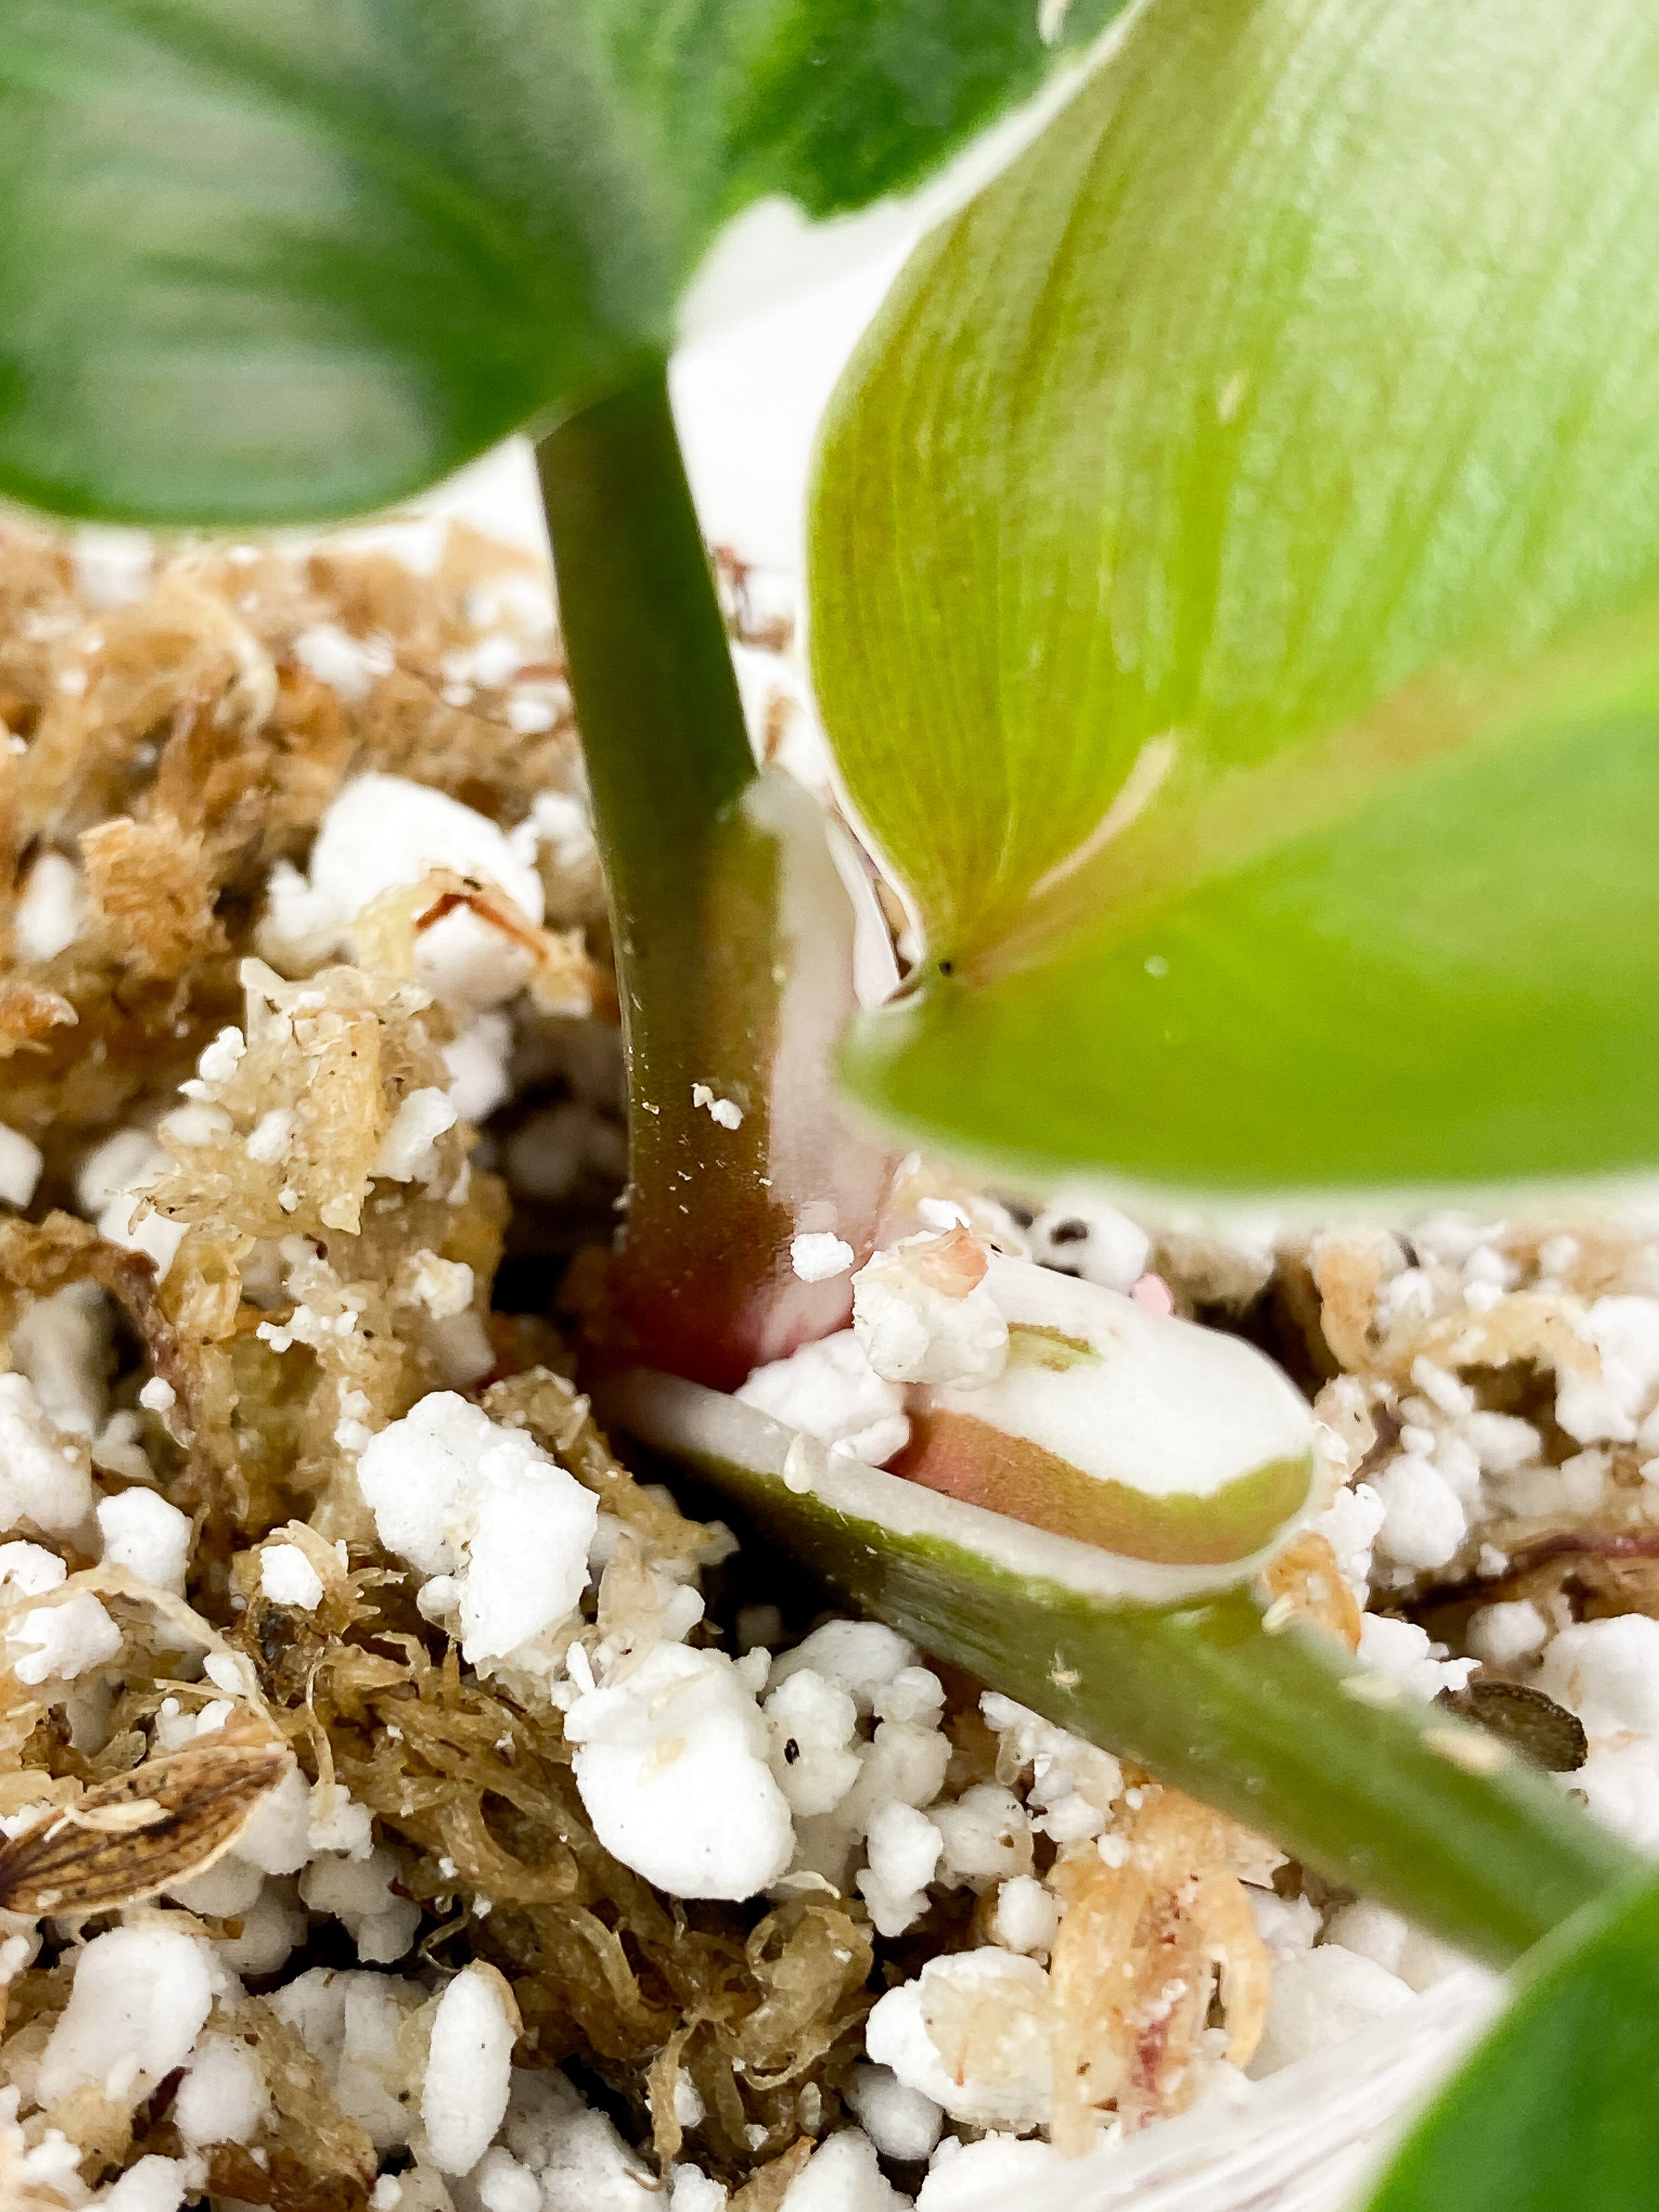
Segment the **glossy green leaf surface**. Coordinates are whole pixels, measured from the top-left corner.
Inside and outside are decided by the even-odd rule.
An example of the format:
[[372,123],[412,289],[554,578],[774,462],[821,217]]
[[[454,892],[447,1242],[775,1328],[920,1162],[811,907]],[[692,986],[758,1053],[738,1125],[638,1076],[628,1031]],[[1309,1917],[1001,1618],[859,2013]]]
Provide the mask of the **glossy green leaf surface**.
[[1528,1963],[1516,2001],[1416,2128],[1371,2203],[1371,2212],[1560,2212],[1570,2207],[1595,2208],[1595,2212],[1647,2212],[1655,2202],[1659,2159],[1659,2108],[1653,2092],[1659,2077],[1659,1885],[1650,1879],[1639,1889],[1621,1889],[1568,1923]]
[[[718,223],[760,193],[784,191],[826,215],[906,185],[1040,77],[1052,58],[1024,0],[10,0],[0,29],[0,491],[61,512],[216,524],[328,516],[374,507],[428,482],[534,415],[551,420],[628,382],[668,345],[674,300]],[[1109,9],[1092,0],[1070,27],[1084,37]]]
[[1659,17],[1633,0],[1236,0],[1212,9],[1156,3],[1040,142],[919,253],[848,373],[825,434],[814,499],[812,596],[815,672],[831,737],[856,804],[922,910],[931,955],[915,994],[860,1026],[847,1065],[863,1099],[912,1129],[1014,1161],[1217,1192],[1436,1185],[1622,1171],[1652,1161],[1659,1119]]

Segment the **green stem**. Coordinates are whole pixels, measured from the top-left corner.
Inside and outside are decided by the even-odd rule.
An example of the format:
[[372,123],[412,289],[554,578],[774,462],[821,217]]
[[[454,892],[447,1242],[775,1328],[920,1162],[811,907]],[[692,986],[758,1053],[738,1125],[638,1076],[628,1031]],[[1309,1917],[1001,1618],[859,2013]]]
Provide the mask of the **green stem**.
[[1298,1631],[1269,1636],[1250,1595],[1236,1589],[1169,1607],[1115,1601],[1002,1565],[980,1548],[904,1531],[785,1481],[777,1425],[684,1385],[642,1376],[621,1380],[611,1409],[641,1440],[690,1462],[737,1502],[761,1528],[848,1601],[1067,1729],[1125,1756],[1264,1833],[1305,1865],[1392,1908],[1480,1959],[1505,1966],[1583,1905],[1640,1869],[1636,1856],[1595,1825],[1540,1771],[1436,1706],[1375,1699],[1387,1683],[1355,1668],[1338,1645]]
[[[846,1287],[801,1285],[788,1269],[788,1244],[816,1193],[793,1184],[787,1166],[812,1158],[825,1192],[835,1187],[834,1148],[800,1141],[800,1118],[812,1115],[810,1083],[781,1098],[772,1074],[782,1046],[792,949],[781,932],[787,842],[754,796],[757,781],[716,590],[676,439],[664,371],[566,421],[538,452],[569,670],[607,877],[629,1073],[630,1188],[612,1286],[622,1335],[632,1355],[720,1387],[734,1387],[754,1365],[840,1323]],[[732,1129],[693,1103],[699,1084],[742,1115]],[[817,935],[836,938],[833,912]]]

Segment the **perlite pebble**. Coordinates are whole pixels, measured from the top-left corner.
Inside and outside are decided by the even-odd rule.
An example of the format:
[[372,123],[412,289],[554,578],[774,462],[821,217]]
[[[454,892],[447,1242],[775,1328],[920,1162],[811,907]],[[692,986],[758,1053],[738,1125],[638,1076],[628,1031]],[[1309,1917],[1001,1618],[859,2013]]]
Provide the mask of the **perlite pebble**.
[[837,1804],[858,1778],[861,1761],[855,1746],[858,1715],[855,1702],[848,1691],[810,1668],[796,1670],[768,1697],[763,1711],[771,1731],[770,1766],[775,1778],[796,1816],[809,1817],[827,1813]]
[[117,1929],[95,1937],[78,1956],[68,2005],[58,2021],[41,2055],[37,2092],[42,2105],[50,2105],[82,2084],[125,2075],[127,2083],[154,2083],[185,2060],[225,1980],[208,1942],[162,1926],[141,1924]]
[[542,2193],[538,2176],[501,2145],[488,2150],[472,2174],[472,2185],[484,2212],[541,2212]]
[[941,2108],[921,2093],[902,2083],[888,2066],[862,2063],[854,2067],[846,2100],[881,2156],[904,2161],[918,2161],[928,2156],[939,2139],[945,2120]]
[[339,1918],[356,1943],[359,1959],[365,1964],[388,1964],[403,1956],[412,1942],[421,1917],[420,1907],[410,1899],[394,1894],[392,1885],[404,1875],[404,1864],[391,1849],[381,1845],[361,1860],[327,1853],[312,1861],[300,1878],[300,1894],[310,1909]]
[[927,1886],[933,1877],[944,1844],[939,1830],[924,1813],[900,1801],[883,1805],[871,1819],[866,1837],[867,1866],[857,1877],[857,1888],[865,1899],[878,1934],[890,1939],[904,1932],[926,1909]]
[[[1051,2003],[1047,1974],[1035,1960],[989,1946],[929,1959],[917,1978],[890,1990],[875,2003],[866,2023],[866,2050],[871,2061],[888,2066],[902,2083],[931,2099],[955,2119],[984,2126],[1027,2127],[1047,2124],[1052,2095]],[[976,2072],[967,2072],[961,2063],[970,2023]]]
[[1586,1376],[1564,1365],[1559,1372],[1555,1417],[1559,1425],[1579,1443],[1632,1441],[1636,1434],[1638,1421],[1659,1384],[1659,1301],[1642,1296],[1599,1297],[1590,1305],[1584,1323],[1585,1333],[1599,1353],[1599,1373]]
[[1396,1680],[1408,1697],[1427,1704],[1444,1690],[1462,1690],[1475,1668],[1475,1661],[1447,1659],[1445,1646],[1434,1644],[1420,1626],[1389,1616],[1367,1613],[1362,1620],[1358,1657],[1363,1666]]
[[681,2163],[671,2168],[668,2212],[724,2212],[728,2202],[728,2193],[725,2187],[689,2163]]
[[813,1669],[826,1680],[844,1688],[852,1698],[860,1714],[867,1717],[873,1711],[876,1696],[916,1660],[915,1647],[893,1630],[879,1623],[839,1619],[824,1624],[774,1662],[769,1680],[773,1690],[805,1668]]
[[185,2168],[182,2161],[150,2153],[139,2159],[97,2200],[104,2212],[177,2212],[185,2197],[186,2184]]
[[1549,1645],[1536,1677],[1536,1686],[1577,1714],[1592,1741],[1628,1732],[1643,1735],[1659,1735],[1659,1622],[1640,1613],[1573,1624],[1562,1630]]
[[0,1603],[10,1604],[21,1597],[39,1595],[60,1585],[66,1579],[67,1569],[63,1559],[40,1546],[20,1540],[0,1545]]
[[860,2128],[843,2128],[822,2144],[783,2195],[779,2212],[910,2212],[910,2200],[899,2193],[881,2173],[873,2144]]
[[404,1097],[383,1138],[373,1167],[374,1175],[396,1181],[410,1182],[421,1170],[435,1139],[453,1127],[459,1117],[447,1091],[428,1086],[413,1091]]
[[964,2145],[950,2137],[942,2143],[916,2200],[915,2212],[981,2212],[987,2205],[1020,2205],[1034,2185],[1064,2165],[1062,2155],[1044,2141],[994,2132]]
[[193,1531],[191,1518],[154,1492],[137,1486],[100,1502],[95,1515],[103,1540],[103,1558],[107,1564],[125,1568],[156,1587],[181,1595],[183,1592]]
[[1011,1950],[1025,1954],[1042,1954],[1050,1950],[1058,1930],[1060,1915],[1057,1899],[1043,1883],[1029,1875],[1021,1875],[1002,1883],[998,1890],[991,1930],[996,1942]]
[[420,2006],[425,1994],[417,1984],[380,1973],[314,1968],[271,1994],[268,2001],[279,2017],[296,2031],[323,2069],[325,2078],[340,2109],[366,2130],[378,2151],[400,2146],[409,2139],[412,2121],[405,2100],[410,2086],[407,2054],[400,2055],[398,2039],[404,2023]]
[[47,1534],[66,1533],[82,1526],[92,1510],[93,1489],[83,1449],[64,1440],[45,1414],[31,1383],[21,1373],[0,1373],[0,1527],[12,1528],[23,1522]]
[[811,1284],[830,1279],[851,1269],[855,1255],[853,1247],[831,1231],[802,1233],[793,1239],[790,1247],[792,1270],[799,1279]]
[[43,1164],[43,1155],[34,1142],[9,1126],[0,1122],[0,1200],[20,1208],[27,1206],[33,1198]]
[[[295,878],[279,904],[276,922],[283,933],[318,936],[325,945],[337,941],[366,905],[394,885],[416,883],[435,865],[499,887],[533,923],[544,918],[544,892],[533,860],[516,851],[512,840],[484,816],[435,790],[396,776],[369,772],[346,782],[326,811],[312,851],[308,886]],[[448,1002],[474,1008],[492,1006],[523,987],[529,964],[520,946],[468,910],[447,914],[422,934],[416,954],[420,980]]]
[[1482,1663],[1498,1668],[1509,1668],[1540,1650],[1549,1637],[1549,1626],[1536,1606],[1528,1599],[1498,1602],[1480,1609],[1470,1618],[1467,1632],[1468,1647]]
[[1253,2079],[1263,2079],[1297,2060],[1334,2045],[1411,2001],[1413,1993],[1406,1982],[1376,1963],[1336,1944],[1324,1944],[1296,1956],[1279,1956],[1271,1987],[1268,2012],[1261,2039],[1247,2070]]
[[921,1382],[969,1388],[993,1381],[1003,1372],[1008,1349],[1008,1324],[983,1281],[942,1291],[921,1271],[945,1240],[931,1233],[877,1253],[854,1278],[854,1333],[875,1372],[892,1382]]
[[756,1369],[735,1393],[739,1401],[871,1465],[882,1465],[901,1449],[910,1437],[902,1389],[875,1373],[856,1334],[843,1331],[804,1346],[786,1358]]
[[574,1612],[588,1578],[588,1553],[596,1534],[599,1511],[594,1498],[523,1431],[501,1426],[453,1392],[433,1393],[373,1438],[358,1462],[358,1481],[382,1541],[429,1577],[453,1578],[443,1597],[458,1611],[463,1656],[471,1664],[504,1658]]
[[19,1681],[35,1686],[52,1679],[72,1680],[113,1659],[122,1649],[121,1631],[91,1592],[78,1589],[58,1604],[34,1607],[9,1625],[5,1632],[6,1644],[24,1656],[11,1657],[11,1667]]
[[79,934],[87,915],[87,899],[79,869],[64,854],[49,850],[41,853],[30,870],[13,917],[16,952],[26,961],[46,961],[68,947]]
[[784,1873],[793,1852],[791,1811],[769,1769],[770,1737],[752,1692],[732,1662],[720,1652],[659,1643],[629,1675],[580,1695],[565,1716],[566,1739],[576,1746],[574,1775],[599,1840],[620,1860],[674,1897],[741,1899],[759,1893]]
[[[948,1878],[982,1885],[1022,1874],[1030,1864],[1031,1847],[1029,1823],[1023,1806],[1012,1791],[996,1784],[973,1784],[952,1802],[934,1808],[931,1817],[942,1834],[944,1871]],[[1013,1948],[1023,1950],[1037,1947],[1018,1943]]]
[[496,1969],[476,1961],[448,1984],[434,2014],[420,2112],[431,2160],[444,2174],[467,2175],[480,2160],[501,2124],[509,2099],[511,2053],[517,2029],[515,2009],[507,1984]]
[[1085,1191],[1070,1189],[1059,1192],[1048,1207],[1036,1218],[1029,1232],[1033,1258],[1059,1271],[1126,1294],[1146,1269],[1151,1247],[1146,1232],[1121,1212]]
[[218,2142],[252,2143],[271,2104],[258,2062],[245,2046],[221,2034],[203,2038],[176,2093],[171,2117],[186,2142],[200,2145]]
[[515,2074],[502,2137],[512,2154],[538,2177],[542,2193],[542,2212],[646,2212],[655,2178],[623,2142],[607,2115],[590,2108],[565,2075],[556,2069],[540,2069]]
[[1328,1942],[1373,1961],[1403,1980],[1413,1991],[1421,1993],[1455,1972],[1469,1970],[1470,1961],[1454,1948],[1413,1929],[1399,1916],[1370,1901],[1360,1899],[1340,1907],[1332,1916],[1326,1931]]
[[260,1553],[260,1584],[262,1595],[274,1603],[311,1610],[321,1602],[324,1593],[323,1580],[302,1549],[295,1544],[267,1544]]

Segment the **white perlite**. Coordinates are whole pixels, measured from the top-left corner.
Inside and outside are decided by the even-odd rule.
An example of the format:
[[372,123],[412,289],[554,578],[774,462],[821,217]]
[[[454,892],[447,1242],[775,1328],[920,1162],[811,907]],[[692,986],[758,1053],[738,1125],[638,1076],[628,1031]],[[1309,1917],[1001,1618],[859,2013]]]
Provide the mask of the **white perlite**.
[[844,2128],[836,2131],[814,2153],[803,2172],[791,2183],[781,2201],[780,2212],[908,2212],[910,2200],[896,2191],[880,2172],[874,2145],[860,2128]]
[[986,2205],[1018,2205],[1030,2185],[1064,2167],[1063,2157],[1047,2142],[993,2131],[977,2142],[960,2145],[953,2137],[942,2143],[916,2200],[916,2212],[983,2212]]
[[79,869],[64,854],[50,850],[41,853],[28,873],[13,921],[17,953],[26,960],[45,962],[67,948],[79,934],[87,915],[87,900]]
[[1262,2079],[1298,2059],[1332,2045],[1413,1999],[1409,1984],[1374,1961],[1334,1943],[1325,1943],[1294,1956],[1281,1954],[1275,1962],[1267,2017],[1261,2039],[1248,2070],[1253,2078]]
[[320,1602],[325,1590],[322,1578],[300,1547],[290,1543],[265,1545],[260,1553],[260,1582],[262,1594],[274,1603],[312,1610]]
[[21,1597],[39,1595],[60,1585],[66,1579],[67,1569],[62,1558],[38,1545],[18,1540],[0,1546],[0,1603],[9,1604]]
[[468,1663],[502,1660],[573,1613],[588,1579],[588,1555],[598,1526],[597,1501],[524,1432],[493,1423],[480,1409],[453,1392],[433,1393],[369,1442],[358,1463],[358,1481],[383,1543],[430,1578],[422,1594],[422,1611],[434,1620],[455,1612]]
[[959,1231],[915,1237],[877,1255],[854,1277],[854,1328],[874,1372],[892,1382],[954,1383],[967,1388],[990,1382],[1001,1374],[1007,1356],[1008,1325],[985,1285],[983,1264],[964,1270],[950,1263],[964,1235]]
[[910,1436],[902,1390],[875,1372],[856,1334],[848,1329],[807,1345],[785,1358],[755,1370],[736,1392],[738,1400],[848,1455],[879,1467],[902,1449]]
[[513,1085],[508,1063],[514,1042],[510,1018],[495,1011],[481,1012],[461,1034],[442,1048],[444,1061],[450,1078],[449,1094],[460,1118],[474,1123],[481,1123],[511,1095]]
[[185,2142],[200,2145],[218,2142],[252,2143],[270,2107],[270,2098],[257,2061],[243,2045],[222,2034],[204,2037],[177,2092],[172,2115]]
[[1545,1655],[1536,1679],[1539,1688],[1577,1713],[1591,1739],[1659,1734],[1659,1621],[1634,1613],[1571,1625],[1557,1634]]
[[828,1813],[844,1797],[859,1777],[862,1762],[857,1747],[858,1708],[850,1692],[810,1668],[802,1668],[781,1681],[766,1699],[764,1712],[772,1733],[771,1770],[793,1814],[804,1819]]
[[728,1131],[734,1131],[739,1127],[744,1119],[743,1110],[735,1101],[717,1095],[710,1085],[699,1083],[692,1086],[693,1109],[706,1110],[714,1123]]
[[23,1522],[47,1534],[66,1534],[87,1522],[94,1503],[89,1467],[82,1446],[64,1438],[46,1415],[32,1385],[21,1373],[0,1373],[0,1524],[9,1529]]
[[927,1905],[927,1889],[937,1869],[945,1842],[939,1829],[922,1811],[896,1801],[883,1806],[871,1819],[866,1833],[867,1867],[857,1876],[857,1887],[867,1903],[877,1931],[886,1938],[896,1937],[918,1919]]
[[790,1809],[769,1766],[769,1736],[747,1678],[724,1654],[664,1643],[654,1646],[629,1675],[581,1695],[566,1714],[565,1736],[578,1747],[574,1761],[576,1784],[598,1838],[616,1856],[672,1896],[739,1899],[752,1896],[783,1875],[795,1844]]
[[864,2063],[854,2068],[846,2100],[881,2155],[910,2162],[925,2159],[933,2151],[942,2132],[944,2115],[940,2107],[920,2092],[902,2084],[890,2067]]
[[41,2055],[37,2090],[41,2103],[49,2105],[84,2083],[123,2080],[121,2094],[141,2081],[152,2085],[185,2060],[225,1980],[209,1943],[165,1926],[143,1924],[113,1929],[92,1940],[78,1959],[68,2006],[60,2016]]
[[[326,811],[312,852],[308,883],[290,867],[273,872],[269,929],[276,942],[318,957],[348,939],[356,918],[381,894],[399,885],[417,884],[430,869],[441,866],[500,890],[534,925],[542,921],[545,903],[540,876],[509,836],[483,816],[434,789],[392,775],[369,772],[347,782]],[[522,946],[471,910],[461,908],[445,915],[420,935],[416,951],[418,979],[446,1002],[465,1010],[488,1008],[518,993],[530,973],[529,956]]]
[[1068,1188],[1058,1192],[1048,1207],[1033,1220],[1029,1234],[1033,1257],[1059,1271],[1125,1294],[1146,1269],[1151,1243],[1146,1232],[1119,1211],[1085,1189]]
[[790,1249],[792,1270],[799,1279],[811,1284],[830,1279],[851,1269],[855,1255],[852,1246],[831,1231],[800,1233],[792,1239]]
[[155,1262],[158,1279],[166,1279],[186,1233],[186,1224],[156,1212],[143,1212],[142,1188],[121,1191],[111,1198],[96,1219],[99,1236],[126,1249],[143,1254]]
[[440,2000],[434,2019],[420,2113],[431,2160],[443,2173],[459,2176],[469,2173],[488,2149],[506,2112],[511,2083],[511,2054],[518,2027],[517,2012],[508,1984],[495,1968],[477,1960],[452,1981]]
[[401,1102],[392,1123],[384,1135],[373,1169],[374,1175],[404,1182],[412,1180],[420,1173],[436,1139],[454,1126],[459,1115],[447,1091],[431,1086],[411,1091]]
[[122,1649],[121,1632],[90,1590],[75,1589],[60,1602],[32,1608],[6,1627],[5,1638],[10,1667],[20,1682],[35,1686],[52,1680],[70,1681],[116,1657]]
[[1037,1962],[990,1946],[929,1960],[917,1979],[893,1989],[876,2002],[866,2027],[869,2058],[890,2069],[900,2083],[931,2100],[955,2119],[984,2126],[1027,2127],[1047,2124],[1050,2107],[1052,2009],[1048,1976]]
[[153,1491],[134,1487],[100,1502],[95,1513],[103,1541],[105,1562],[127,1569],[156,1587],[182,1595],[193,1531],[191,1519]]
[[106,2212],[177,2212],[185,2195],[186,2174],[184,2162],[150,2153],[139,2159],[97,2200]]
[[1475,1669],[1475,1661],[1448,1659],[1446,1646],[1433,1643],[1419,1625],[1389,1616],[1367,1613],[1362,1620],[1358,1656],[1363,1665],[1396,1680],[1411,1698],[1427,1704],[1445,1690],[1462,1691]]
[[420,1924],[421,1909],[412,1899],[394,1893],[392,1885],[407,1872],[403,1860],[392,1850],[381,1845],[363,1857],[329,1854],[314,1858],[301,1875],[299,1893],[311,1910],[337,1917],[354,1939],[360,1961],[366,1965],[391,1963],[404,1955]]
[[11,1365],[28,1377],[40,1407],[52,1425],[65,1434],[92,1438],[105,1427],[108,1397],[106,1372],[109,1346],[105,1294],[84,1281],[35,1301],[18,1318],[10,1340]]
[[8,1125],[0,1122],[0,1200],[20,1208],[27,1206],[33,1198],[43,1165],[43,1154],[32,1140]]
[[654,2200],[655,2177],[623,2142],[607,2116],[589,2107],[574,2086],[556,2069],[539,2069],[515,2075],[502,2135],[506,2151],[539,2183],[541,2212],[647,2212]]

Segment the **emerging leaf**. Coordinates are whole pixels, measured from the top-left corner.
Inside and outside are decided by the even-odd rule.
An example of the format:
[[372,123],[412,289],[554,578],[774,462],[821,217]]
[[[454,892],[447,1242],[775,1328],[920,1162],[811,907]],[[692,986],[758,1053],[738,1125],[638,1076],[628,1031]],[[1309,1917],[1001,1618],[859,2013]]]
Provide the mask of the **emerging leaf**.
[[1637,0],[1249,0],[1218,8],[1155,4],[1039,143],[920,253],[848,376],[826,434],[816,495],[812,582],[816,676],[833,741],[860,810],[922,908],[931,955],[917,990],[858,1032],[848,1063],[854,1089],[897,1121],[1005,1158],[1220,1192],[1428,1185],[1627,1170],[1653,1158],[1659,1070],[1649,1041],[1659,1000],[1659,21]]
[[1006,1323],[1006,1352],[999,1372],[909,1393],[910,1439],[893,1471],[947,1495],[1124,1558],[1180,1565],[1247,1564],[1267,1550],[1306,1510],[1316,1473],[1312,1424],[1305,1399],[1255,1346],[1171,1316],[1146,1311],[1131,1298],[1015,1258],[991,1255],[984,1290]]
[[[667,349],[675,298],[718,223],[760,193],[782,190],[828,214],[909,182],[1041,76],[1049,59],[1029,0],[702,0],[671,9],[653,0],[14,0],[0,34],[0,489],[57,511],[152,521],[270,521],[361,512],[418,488],[537,414],[556,417],[623,384]],[[1079,0],[1073,36],[1096,28],[1109,0]]]

